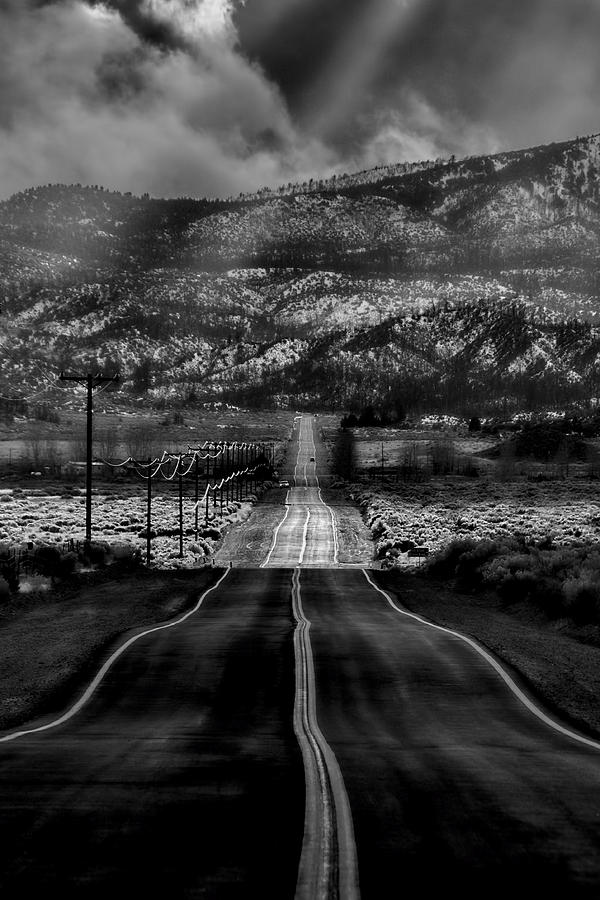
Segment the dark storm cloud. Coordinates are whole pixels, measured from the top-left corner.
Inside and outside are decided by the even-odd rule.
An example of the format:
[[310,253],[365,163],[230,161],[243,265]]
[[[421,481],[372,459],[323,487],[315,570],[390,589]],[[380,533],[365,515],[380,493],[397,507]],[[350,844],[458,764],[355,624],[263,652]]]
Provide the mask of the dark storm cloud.
[[[102,7],[114,10],[139,38],[143,41],[163,49],[186,49],[186,42],[168,20],[157,17],[149,6],[140,0],[82,0],[85,4],[91,7]],[[67,2],[69,0],[34,0],[33,5],[39,7],[52,6]]]
[[421,4],[408,29],[395,37],[374,74],[372,87],[387,103],[404,82],[421,91],[428,99],[448,105],[470,118],[521,130],[523,115],[532,122],[545,117],[548,133],[552,133],[555,116],[561,119],[564,113],[557,101],[563,99],[579,107],[581,101],[593,106],[600,72],[600,58],[597,51],[600,34],[600,5],[590,0],[488,0],[484,4],[477,0],[430,0]]
[[133,31],[139,37],[144,41],[163,48],[185,48],[185,42],[168,21],[159,21],[145,10],[139,0],[109,0],[101,3],[94,0],[86,0],[92,6],[103,5],[118,12],[124,21]]
[[127,52],[109,52],[101,59],[96,68],[96,82],[94,86],[94,96],[90,97],[90,102],[104,103],[109,102],[124,102],[144,93],[147,85],[146,75],[144,69],[145,56],[142,50],[138,49]]
[[[495,147],[540,142],[600,128],[597,86],[600,81],[600,4],[592,0],[378,0],[249,0],[235,13],[242,51],[259,63],[280,88],[301,122],[338,148],[359,154],[385,129],[405,129],[411,140],[421,135],[423,147],[448,152],[484,151]],[[353,77],[372,39],[373,26],[380,17],[384,24],[360,79]],[[322,101],[329,88],[322,72],[334,79],[344,60],[346,66],[338,75],[338,95]],[[354,30],[354,41],[346,39]]]
[[314,80],[315,73],[327,62],[343,34],[364,12],[372,0],[246,0],[245,4],[238,4],[235,9],[234,20],[239,37],[241,49],[262,66],[269,77],[277,83],[294,109],[302,106]]

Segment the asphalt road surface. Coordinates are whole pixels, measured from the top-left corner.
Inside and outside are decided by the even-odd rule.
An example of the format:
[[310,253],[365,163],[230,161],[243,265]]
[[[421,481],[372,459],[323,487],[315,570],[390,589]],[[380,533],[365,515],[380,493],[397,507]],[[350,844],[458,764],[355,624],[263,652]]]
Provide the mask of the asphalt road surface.
[[[534,896],[596,897],[600,896],[600,744],[553,719],[482,646],[408,613],[397,598],[378,587],[376,573],[335,566],[335,528],[320,494],[313,462],[312,420],[302,417],[294,488],[265,565],[258,570],[229,569],[186,616],[166,627],[152,629],[115,653],[77,703],[57,720],[35,723],[0,739],[0,898],[53,893],[62,897],[267,897],[306,900],[381,898],[409,895],[478,897]],[[311,539],[312,513],[323,505],[323,520]],[[288,523],[298,506],[296,532]]]
[[295,688],[294,622],[290,598],[291,572],[255,569],[251,580],[243,570],[230,570],[221,585],[206,596],[199,610],[177,626],[153,632],[133,643],[114,663],[87,702],[75,715],[56,727],[0,743],[0,898],[48,896],[97,898],[122,897],[266,897],[294,897],[304,812],[303,766],[292,717]]
[[352,814],[361,896],[373,898],[401,895],[403,885],[414,885],[426,896],[541,896],[596,897],[600,895],[600,744],[577,739],[568,728],[552,722],[507,674],[504,678],[483,655],[461,638],[402,613],[368,582],[365,573],[340,569],[301,573],[300,590],[305,618],[310,622],[319,725],[339,765]]
[[292,487],[287,491],[285,513],[274,533],[272,545],[262,565],[266,567],[329,567],[338,565],[338,545],[334,514],[323,500],[317,473],[316,448],[314,437],[314,419],[308,415],[299,418],[296,460]]

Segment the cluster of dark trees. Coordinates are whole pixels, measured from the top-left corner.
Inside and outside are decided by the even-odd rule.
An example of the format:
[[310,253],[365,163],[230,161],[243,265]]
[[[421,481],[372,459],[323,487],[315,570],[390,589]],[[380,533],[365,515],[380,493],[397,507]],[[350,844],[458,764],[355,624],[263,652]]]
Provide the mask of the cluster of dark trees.
[[343,429],[337,433],[333,446],[332,461],[332,471],[334,476],[346,480],[352,480],[356,471],[356,453],[353,432]]
[[541,461],[547,461],[555,458],[562,448],[568,458],[586,459],[587,447],[583,440],[581,430],[577,431],[570,430],[573,423],[566,419],[558,422],[543,422],[527,423],[515,434],[515,454],[520,457],[532,457]]
[[[26,401],[20,400],[7,399],[3,397],[0,397],[0,420],[8,423],[12,422],[14,416],[26,416],[28,413],[28,405]],[[3,390],[12,390],[12,388],[8,387]]]
[[400,423],[406,418],[406,412],[400,401],[393,406],[385,408],[376,408],[370,405],[366,406],[357,414],[352,412],[341,418],[340,425],[342,429],[350,428],[375,427],[385,427]]

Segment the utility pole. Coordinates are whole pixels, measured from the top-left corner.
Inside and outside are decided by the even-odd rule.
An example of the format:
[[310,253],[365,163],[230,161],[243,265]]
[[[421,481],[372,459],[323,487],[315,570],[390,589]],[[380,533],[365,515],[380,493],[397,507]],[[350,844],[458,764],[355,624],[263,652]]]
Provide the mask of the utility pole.
[[199,498],[199,458],[197,453],[195,453],[195,526],[195,540],[198,541],[199,529],[199,514],[198,510]]
[[[231,472],[230,471],[230,445],[228,441],[226,449],[226,467],[225,471],[226,473],[226,477],[229,479]],[[230,497],[230,492],[232,485],[230,481],[228,480],[226,484],[226,502],[229,503]]]
[[99,374],[75,375],[66,375],[61,371],[60,381],[73,381],[85,385],[87,389],[87,416],[86,439],[86,535],[85,539],[88,544],[91,540],[91,519],[92,497],[92,457],[93,435],[93,389],[112,382],[117,383],[121,377],[117,374],[113,376],[103,376]]
[[147,466],[147,514],[146,537],[146,563],[149,568],[151,559],[151,516],[152,494],[152,461],[149,456]]
[[183,525],[183,475],[180,473],[178,477],[179,497],[179,558],[183,558],[184,554],[183,545],[184,540]]

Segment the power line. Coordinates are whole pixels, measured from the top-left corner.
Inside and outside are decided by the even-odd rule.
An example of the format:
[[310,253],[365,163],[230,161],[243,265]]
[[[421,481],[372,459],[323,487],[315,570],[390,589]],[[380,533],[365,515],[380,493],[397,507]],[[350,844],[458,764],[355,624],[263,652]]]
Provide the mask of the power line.
[[[59,391],[73,397],[73,391],[61,388],[41,367],[35,359],[30,359],[29,363],[37,368],[41,375],[42,379],[48,383],[48,387],[27,397],[10,398],[4,397],[1,399],[14,400],[27,400],[34,396],[53,390]],[[12,360],[19,367],[23,365],[23,361],[14,356],[10,349],[4,344],[0,342],[0,347]]]
[[[190,474],[195,465],[195,502],[193,508],[196,538],[198,537],[198,514],[201,507],[206,505],[205,519],[208,524],[209,497],[212,493],[214,505],[217,506],[217,495],[220,491],[221,510],[223,506],[223,495],[225,487],[228,502],[231,494],[231,499],[242,499],[242,482],[248,495],[248,485],[252,492],[252,482],[267,463],[269,452],[264,443],[256,444],[245,442],[205,442],[201,447],[193,448],[188,445],[187,451],[176,453],[164,450],[161,456],[142,461],[130,456],[118,463],[102,460],[114,470],[129,465],[138,476],[147,482],[146,560],[149,566],[151,559],[151,528],[152,482],[157,476],[171,483],[178,476],[179,486],[179,534],[180,556],[183,556],[183,479]],[[205,473],[206,481],[204,492],[200,495],[198,482],[200,473],[198,463],[207,461]],[[216,461],[221,458],[220,479],[216,472]],[[210,464],[213,460],[213,481],[210,480]],[[225,456],[227,469],[223,472]]]
[[40,396],[48,392],[49,388],[43,388],[42,390],[34,392],[34,393],[26,396],[14,397],[8,397],[4,395],[0,395],[0,399],[7,401],[14,402],[24,402]]

